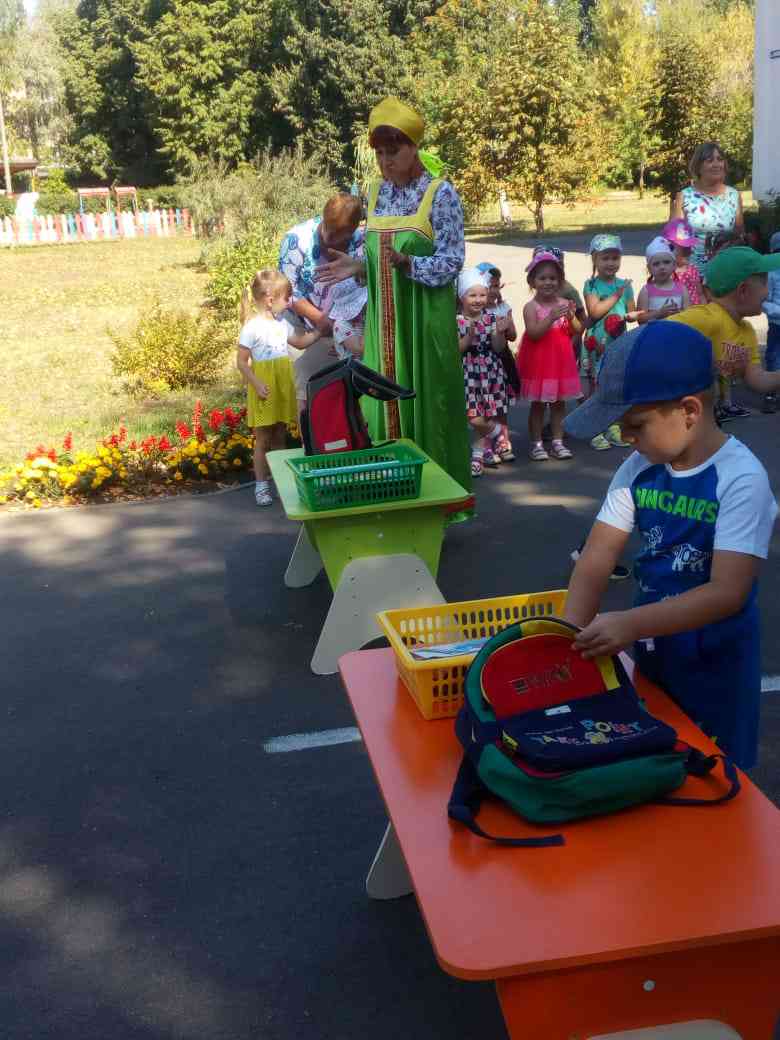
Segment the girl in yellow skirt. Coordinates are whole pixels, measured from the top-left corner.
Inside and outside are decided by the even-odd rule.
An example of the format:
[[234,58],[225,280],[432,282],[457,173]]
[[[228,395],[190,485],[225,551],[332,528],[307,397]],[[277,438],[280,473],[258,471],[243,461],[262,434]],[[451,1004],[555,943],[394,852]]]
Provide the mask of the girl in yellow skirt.
[[292,365],[288,352],[288,344],[300,350],[306,349],[320,338],[320,331],[296,334],[289,322],[280,315],[290,306],[292,287],[286,276],[277,270],[264,269],[256,272],[250,285],[244,290],[241,307],[242,327],[238,344],[237,366],[247,382],[247,423],[255,434],[254,465],[256,481],[255,498],[258,506],[269,506],[272,502],[270,472],[266,457],[267,452],[285,447],[287,425],[297,420],[298,413]]

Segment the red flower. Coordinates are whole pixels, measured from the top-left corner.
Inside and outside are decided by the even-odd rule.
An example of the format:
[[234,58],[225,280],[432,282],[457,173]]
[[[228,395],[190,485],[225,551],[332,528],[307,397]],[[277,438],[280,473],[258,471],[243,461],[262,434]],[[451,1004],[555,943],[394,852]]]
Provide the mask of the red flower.
[[141,450],[146,455],[150,455],[153,450],[157,447],[157,438],[153,435],[151,435],[141,443]]
[[53,462],[56,462],[57,458],[57,454],[54,448],[51,448],[46,454],[49,459]]
[[585,348],[590,352],[592,352],[598,349],[598,342],[595,336],[591,335],[585,338],[584,343]]
[[193,426],[193,434],[200,440],[202,440],[204,435],[201,421],[203,410],[202,402],[199,398],[195,403],[192,420]]
[[172,445],[167,436],[163,435],[159,440],[157,444],[158,449],[162,451],[169,451],[172,449]]
[[610,337],[614,339],[622,335],[626,328],[626,323],[624,318],[618,315],[613,314],[606,317],[604,321],[604,326],[605,330]]
[[184,441],[188,440],[192,435],[190,429],[187,424],[181,421],[177,421],[175,425],[178,434],[181,440]]
[[136,451],[138,446],[136,440],[132,440],[128,446],[130,451]]
[[218,409],[213,409],[210,413],[208,423],[210,428],[215,432],[219,430],[224,421],[225,417]]
[[66,452],[70,452],[72,449],[72,432],[68,432],[65,437],[63,441],[63,448]]
[[124,442],[127,436],[127,431],[126,427],[122,424],[119,429],[118,440],[120,444]]

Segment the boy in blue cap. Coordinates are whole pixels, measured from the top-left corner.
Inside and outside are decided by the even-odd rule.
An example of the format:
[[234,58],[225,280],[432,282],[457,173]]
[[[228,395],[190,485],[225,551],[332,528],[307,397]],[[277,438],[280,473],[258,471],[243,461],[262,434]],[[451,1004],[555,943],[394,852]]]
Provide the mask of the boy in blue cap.
[[[634,643],[638,669],[670,694],[687,713],[741,768],[751,768],[756,762],[760,689],[760,655],[756,584],[760,561],[766,558],[777,510],[765,469],[743,443],[721,432],[713,414],[713,355],[712,342],[695,329],[677,322],[654,322],[618,338],[607,352],[596,393],[564,421],[570,435],[585,439],[619,421],[623,438],[637,449],[618,469],[571,579],[565,617],[583,628],[574,643],[586,657],[615,653]],[[644,543],[634,563],[638,587],[636,604],[631,610],[597,614],[603,591],[634,527],[638,527]]]

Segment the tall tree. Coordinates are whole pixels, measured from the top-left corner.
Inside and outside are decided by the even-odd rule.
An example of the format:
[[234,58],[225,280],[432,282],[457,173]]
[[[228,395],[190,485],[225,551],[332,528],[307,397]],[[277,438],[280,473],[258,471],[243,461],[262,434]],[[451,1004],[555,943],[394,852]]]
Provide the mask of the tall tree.
[[507,29],[501,62],[488,64],[484,77],[450,114],[447,132],[459,140],[464,160],[454,178],[466,198],[475,202],[503,188],[532,212],[537,234],[544,233],[544,207],[551,201],[573,202],[587,194],[595,182],[603,156],[600,134],[594,133],[595,111],[589,100],[592,93],[581,58],[576,28],[572,21],[544,0],[525,0]]
[[77,169],[102,178],[121,174],[140,183],[158,183],[165,167],[157,151],[160,143],[149,120],[151,98],[139,77],[134,49],[147,38],[164,12],[166,0],[80,0],[75,10],[62,12],[55,21],[65,54],[63,70],[66,104],[73,117],[73,127],[69,145],[69,160]]
[[688,182],[687,165],[694,148],[705,140],[720,140],[726,150],[736,149],[733,157],[741,173],[749,172],[752,135],[752,82],[753,20],[748,5],[736,3],[727,18],[719,17],[704,0],[656,0],[660,24],[658,58],[651,91],[655,99],[650,121],[659,143],[652,158],[658,182],[671,194]]
[[271,129],[272,99],[264,69],[273,64],[273,42],[279,30],[272,2],[249,4],[244,0],[172,0],[171,8],[157,22],[154,33],[134,45],[133,52],[139,67],[138,79],[148,92],[150,121],[161,142],[160,152],[168,158],[172,171],[183,172],[204,156],[234,164],[254,154]]
[[287,7],[288,25],[279,66],[270,72],[269,81],[277,109],[287,122],[291,135],[302,141],[308,154],[317,156],[343,183],[348,178],[354,159],[353,141],[357,130],[365,125],[370,108],[383,97],[400,91],[406,64],[404,40],[414,19],[415,6],[395,0],[331,0],[327,4],[312,0],[299,0],[297,7]]
[[603,111],[602,130],[611,140],[603,177],[609,183],[624,185],[638,183],[640,196],[644,189],[646,172],[650,155],[657,141],[649,122],[653,99],[650,87],[658,57],[658,37],[655,20],[650,13],[645,0],[596,0],[592,12],[592,36],[595,85]]

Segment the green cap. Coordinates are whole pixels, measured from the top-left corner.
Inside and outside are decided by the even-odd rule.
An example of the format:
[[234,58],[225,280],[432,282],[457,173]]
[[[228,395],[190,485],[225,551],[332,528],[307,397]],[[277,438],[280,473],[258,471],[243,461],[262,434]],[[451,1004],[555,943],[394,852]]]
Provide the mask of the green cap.
[[724,247],[706,265],[704,274],[706,284],[715,297],[724,296],[736,289],[739,285],[752,275],[765,273],[780,269],[780,255],[763,255],[749,247],[739,246]]

